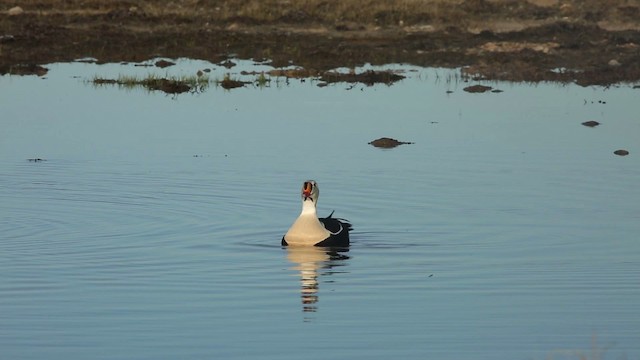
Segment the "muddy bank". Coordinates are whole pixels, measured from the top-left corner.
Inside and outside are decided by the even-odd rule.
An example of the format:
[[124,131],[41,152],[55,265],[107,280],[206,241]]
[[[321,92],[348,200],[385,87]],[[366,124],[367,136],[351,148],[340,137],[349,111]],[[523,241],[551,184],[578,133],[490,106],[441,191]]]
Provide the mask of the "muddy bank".
[[[141,61],[156,57],[178,58],[183,57],[203,59],[218,63],[234,57],[270,60],[274,66],[294,65],[320,72],[365,64],[405,63],[417,65],[453,68],[464,67],[464,75],[479,79],[523,81],[573,81],[582,85],[640,81],[640,1],[473,0],[405,1],[398,5],[378,1],[354,0],[328,6],[326,1],[293,2],[244,0],[212,1],[183,0],[161,5],[148,1],[115,1],[105,4],[97,0],[76,1],[34,0],[17,3],[0,0],[0,73],[30,73],[24,69],[34,68],[34,74],[42,74],[37,65],[90,57],[100,62]],[[14,9],[20,4],[21,12]]]

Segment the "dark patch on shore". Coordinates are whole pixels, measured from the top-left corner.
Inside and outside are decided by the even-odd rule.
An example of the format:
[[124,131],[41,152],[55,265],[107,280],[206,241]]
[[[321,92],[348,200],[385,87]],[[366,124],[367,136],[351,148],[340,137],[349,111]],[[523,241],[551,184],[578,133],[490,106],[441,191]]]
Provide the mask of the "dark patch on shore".
[[5,74],[22,76],[29,75],[43,76],[48,73],[48,69],[42,66],[36,64],[30,63],[31,64],[26,64],[4,65],[0,64],[0,75],[5,75]]

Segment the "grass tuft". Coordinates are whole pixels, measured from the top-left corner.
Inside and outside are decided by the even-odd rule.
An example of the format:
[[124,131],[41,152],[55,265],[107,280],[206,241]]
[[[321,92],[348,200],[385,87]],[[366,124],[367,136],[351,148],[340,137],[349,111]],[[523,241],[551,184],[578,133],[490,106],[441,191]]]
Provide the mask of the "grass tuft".
[[95,76],[90,82],[96,86],[105,85],[117,85],[124,88],[131,89],[137,87],[143,87],[149,90],[158,90],[170,94],[178,94],[186,92],[202,92],[208,88],[211,82],[208,75],[172,77],[161,77],[152,73],[143,78],[135,76],[121,75],[116,79],[112,79]]

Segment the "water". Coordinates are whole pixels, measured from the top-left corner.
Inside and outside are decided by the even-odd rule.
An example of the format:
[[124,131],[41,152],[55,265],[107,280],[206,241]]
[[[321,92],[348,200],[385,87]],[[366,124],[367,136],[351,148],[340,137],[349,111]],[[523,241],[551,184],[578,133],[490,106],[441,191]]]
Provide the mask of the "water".
[[[91,86],[86,79],[123,73],[192,73],[202,67],[214,67],[213,77],[226,71],[206,63],[185,60],[167,71],[125,65],[53,64],[47,77],[0,77],[0,215],[0,359],[191,359],[214,358],[525,359],[640,358],[640,242],[640,179],[638,91],[624,85],[607,89],[551,84],[526,85],[493,83],[502,93],[469,94],[448,70],[403,67],[408,78],[392,86],[336,84],[319,88],[314,81],[273,82],[267,89],[253,86],[228,91],[213,86],[203,93],[172,96],[157,92]],[[299,188],[305,179],[317,179],[321,190],[319,212],[347,218],[354,224],[350,250],[281,249],[279,240],[300,211]],[[391,150],[376,149],[366,143],[383,135],[416,143]],[[579,124],[589,119],[603,123],[595,129]],[[621,147],[632,153],[624,158],[612,153]],[[265,68],[240,61],[241,69]]]

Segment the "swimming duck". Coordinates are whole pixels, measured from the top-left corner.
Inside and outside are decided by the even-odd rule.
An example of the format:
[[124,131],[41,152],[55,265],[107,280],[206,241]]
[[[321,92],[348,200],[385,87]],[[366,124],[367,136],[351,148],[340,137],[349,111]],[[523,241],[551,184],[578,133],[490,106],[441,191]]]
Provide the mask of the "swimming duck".
[[313,180],[308,180],[303,183],[301,198],[302,196],[302,210],[299,216],[287,232],[282,239],[282,246],[300,246],[344,247],[349,245],[349,232],[352,228],[350,223],[346,219],[332,218],[333,212],[327,218],[318,218],[316,209],[319,195],[319,189],[317,183]]

